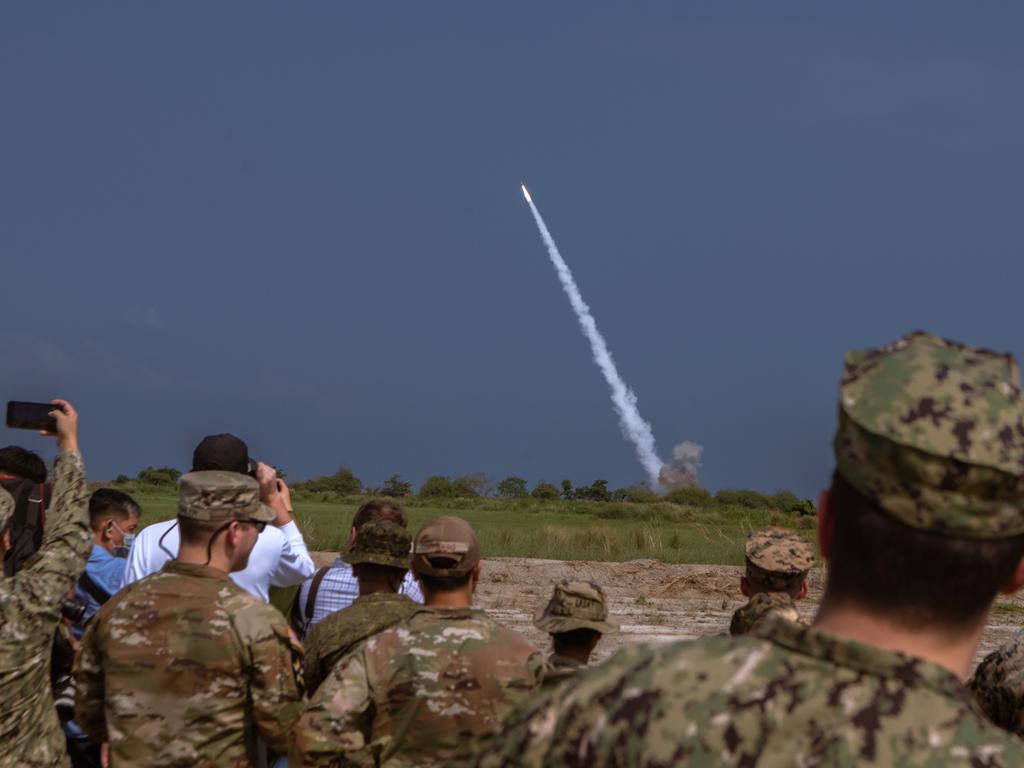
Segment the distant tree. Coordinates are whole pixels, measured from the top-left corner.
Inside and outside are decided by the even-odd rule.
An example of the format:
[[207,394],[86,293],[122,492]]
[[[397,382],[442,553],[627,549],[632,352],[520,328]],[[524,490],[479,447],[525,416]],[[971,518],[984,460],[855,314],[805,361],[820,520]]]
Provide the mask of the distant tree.
[[131,478],[124,474],[120,474],[113,480],[114,484],[122,484],[130,482]]
[[429,477],[424,481],[419,490],[419,496],[429,498],[451,498],[456,495],[450,478],[440,475],[435,475]]
[[471,493],[458,495],[477,496],[489,496],[494,486],[494,482],[492,478],[483,472],[478,472],[456,478],[454,482],[457,486],[470,489]]
[[170,467],[148,467],[138,473],[136,479],[140,482],[155,485],[175,485],[182,473],[178,470]]
[[581,487],[576,489],[576,496],[579,498],[594,501],[609,501],[611,498],[611,493],[609,492],[607,480],[599,479],[589,486]]
[[545,481],[541,481],[536,484],[530,495],[534,498],[539,499],[557,499],[561,496],[557,487]]
[[496,492],[499,497],[512,498],[522,498],[529,495],[526,479],[516,476],[510,476],[497,483]]
[[674,488],[666,494],[666,500],[676,504],[695,507],[704,508],[714,506],[715,500],[706,489],[697,487]]
[[638,482],[631,485],[625,488],[619,489],[613,492],[613,498],[619,499],[635,503],[651,503],[659,500],[658,494],[651,490],[646,484]]
[[730,506],[736,506],[751,509],[767,508],[771,506],[769,499],[761,493],[752,490],[720,489],[715,497],[716,501],[720,504]]
[[386,479],[380,491],[381,495],[392,497],[402,497],[412,494],[412,485],[402,480],[400,475],[396,474]]
[[561,495],[563,499],[570,500],[576,498],[576,494],[574,490],[572,482],[565,478],[561,483]]
[[301,489],[307,491],[318,493],[335,493],[341,495],[352,495],[359,494],[362,490],[362,483],[349,467],[343,465],[333,475],[320,477],[301,483]]

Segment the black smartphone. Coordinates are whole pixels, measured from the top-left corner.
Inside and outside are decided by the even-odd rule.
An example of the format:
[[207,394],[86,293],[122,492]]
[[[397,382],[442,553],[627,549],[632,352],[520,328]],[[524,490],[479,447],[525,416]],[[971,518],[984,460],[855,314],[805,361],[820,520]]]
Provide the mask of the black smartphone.
[[6,425],[10,428],[35,430],[36,431],[42,430],[52,433],[56,433],[57,427],[55,418],[47,415],[58,407],[50,403],[40,403],[17,401],[8,401],[6,412]]

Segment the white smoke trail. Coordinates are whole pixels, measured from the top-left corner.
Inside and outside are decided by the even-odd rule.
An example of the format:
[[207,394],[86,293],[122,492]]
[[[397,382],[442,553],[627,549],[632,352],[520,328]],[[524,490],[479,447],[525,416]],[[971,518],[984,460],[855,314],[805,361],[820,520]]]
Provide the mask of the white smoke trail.
[[611,397],[624,436],[634,445],[638,459],[649,476],[652,487],[657,488],[659,484],[659,472],[663,464],[656,452],[655,441],[650,424],[641,417],[637,408],[637,397],[620,377],[604,338],[598,330],[596,322],[583,298],[568,266],[561,256],[557,246],[524,185],[523,191],[557,274],[583,332],[590,344],[595,364],[599,367],[611,391]]

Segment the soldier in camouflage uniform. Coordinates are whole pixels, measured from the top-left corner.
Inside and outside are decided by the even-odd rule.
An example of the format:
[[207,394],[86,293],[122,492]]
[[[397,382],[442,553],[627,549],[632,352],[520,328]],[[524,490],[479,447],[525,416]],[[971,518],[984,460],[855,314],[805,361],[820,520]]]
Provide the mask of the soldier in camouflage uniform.
[[591,654],[603,635],[618,630],[618,625],[609,621],[606,597],[600,586],[590,581],[563,581],[555,585],[552,596],[548,602],[538,610],[534,618],[534,627],[551,635],[553,649],[545,663],[543,689],[552,688],[586,667]]
[[980,663],[968,685],[979,706],[993,723],[1019,736],[1024,736],[1024,637],[1018,636],[991,653]]
[[260,488],[253,478],[229,471],[190,472],[181,478],[178,517],[181,541],[178,559],[169,561],[161,570],[127,586],[102,607],[87,630],[76,666],[76,721],[94,741],[109,742],[112,764],[161,767],[222,766],[242,768],[258,764],[257,736],[279,753],[285,750],[288,729],[301,712],[302,690],[298,679],[301,649],[278,610],[234,584],[227,574],[244,569],[259,533],[276,514],[260,502]]
[[330,615],[315,625],[307,640],[303,664],[306,690],[311,694],[317,690],[332,668],[361,641],[410,616],[423,607],[398,591],[408,570],[411,536],[405,529],[392,522],[370,522],[359,528],[351,549],[342,555],[342,560],[352,566],[359,584],[360,595],[352,605]]
[[808,588],[806,576],[815,559],[812,547],[795,532],[783,528],[771,527],[751,534],[745,545],[746,572],[741,581],[741,592],[750,600],[734,613],[730,625],[730,635],[748,634],[771,614],[805,626],[807,622],[799,614],[794,602],[805,597]]
[[[11,577],[0,576],[0,767],[68,766],[65,738],[56,713],[50,683],[50,661],[55,631],[61,618],[60,606],[82,571],[92,543],[88,514],[88,495],[84,468],[77,441],[77,414],[67,401],[56,400],[53,415],[57,422],[57,444],[60,452],[56,460],[53,499],[41,548]],[[6,554],[10,540],[9,522],[14,511],[14,501],[6,490],[0,489],[0,562]]]
[[480,548],[473,529],[461,518],[442,517],[425,524],[414,538],[412,568],[421,585],[427,605],[406,620],[365,641],[331,671],[293,730],[289,762],[290,767],[346,764],[369,757],[378,766],[457,766],[467,764],[476,745],[485,741],[500,729],[503,717],[539,685],[543,661],[541,653],[525,639],[470,606],[480,572]]
[[1016,365],[1011,357],[917,332],[881,349],[849,353],[841,385],[835,475],[819,506],[818,547],[827,565],[826,591],[813,628],[771,618],[752,635],[712,637],[662,646],[630,648],[514,714],[480,766],[665,766],[672,765],[821,766],[1011,766],[1024,764],[1024,744],[981,718],[963,684],[996,593],[1018,589],[1024,581],[1024,410]]

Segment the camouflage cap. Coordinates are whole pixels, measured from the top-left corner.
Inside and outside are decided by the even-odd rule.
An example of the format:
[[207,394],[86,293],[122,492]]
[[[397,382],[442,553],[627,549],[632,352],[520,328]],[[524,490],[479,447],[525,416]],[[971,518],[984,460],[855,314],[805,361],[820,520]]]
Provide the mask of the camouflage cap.
[[606,597],[601,587],[593,582],[585,581],[563,581],[555,584],[553,593],[547,604],[537,611],[534,617],[534,626],[550,635],[581,629],[590,629],[604,634],[616,631],[620,628],[616,623],[608,621],[608,614]]
[[0,486],[0,533],[5,529],[15,509],[15,502],[9,492]]
[[350,549],[341,556],[344,561],[350,565],[365,564],[373,564],[405,569],[410,568],[410,549],[412,540],[408,531],[394,523],[386,521],[367,522],[357,530],[355,539]]
[[745,546],[747,577],[767,588],[775,590],[787,590],[793,587],[795,582],[804,578],[814,563],[814,551],[811,545],[795,532],[784,528],[770,527],[755,532],[747,538]]
[[208,470],[187,473],[180,478],[178,516],[204,521],[226,523],[232,519],[271,523],[276,517],[275,513],[260,501],[260,490],[257,481],[251,477],[234,472]]
[[883,348],[848,353],[840,390],[839,422],[834,444],[837,470],[847,482],[897,519],[915,528],[970,539],[1001,539],[1024,533],[1024,416],[1017,364],[1011,355],[968,346],[917,331]]
[[413,539],[411,564],[413,572],[423,575],[441,577],[463,576],[470,572],[480,559],[480,546],[474,531],[468,522],[458,517],[440,517],[425,523]]

